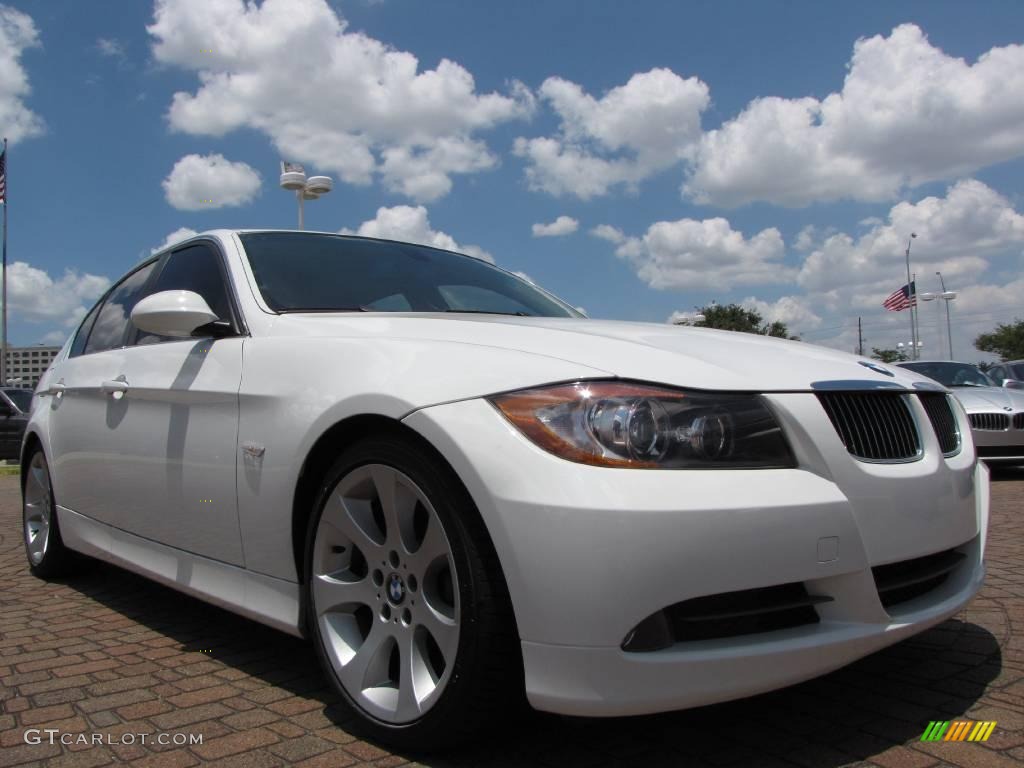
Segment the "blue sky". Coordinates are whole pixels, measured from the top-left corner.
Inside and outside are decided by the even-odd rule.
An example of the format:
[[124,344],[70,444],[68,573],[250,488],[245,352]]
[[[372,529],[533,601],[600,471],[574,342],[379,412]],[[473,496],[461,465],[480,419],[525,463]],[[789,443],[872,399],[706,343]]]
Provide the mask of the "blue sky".
[[[970,344],[975,334],[1020,314],[1024,260],[1024,11],[1017,2],[826,3],[652,2],[618,3],[270,0],[248,6],[233,0],[116,1],[10,0],[0,6],[0,132],[14,138],[9,159],[11,295],[10,340],[17,344],[59,340],[109,281],[181,228],[293,227],[295,201],[277,187],[278,161],[284,156],[335,178],[335,192],[306,206],[307,229],[358,231],[469,249],[526,275],[597,317],[660,322],[709,301],[741,301],[785,322],[807,340],[851,350],[861,316],[868,346],[893,346],[909,336],[906,313],[885,313],[880,302],[903,283],[902,251],[909,230],[921,230],[912,251],[922,290],[937,290],[936,268],[961,295],[953,305],[956,356],[982,360]],[[921,311],[925,355],[943,351],[945,321],[934,301]],[[563,216],[547,237],[533,234]]]

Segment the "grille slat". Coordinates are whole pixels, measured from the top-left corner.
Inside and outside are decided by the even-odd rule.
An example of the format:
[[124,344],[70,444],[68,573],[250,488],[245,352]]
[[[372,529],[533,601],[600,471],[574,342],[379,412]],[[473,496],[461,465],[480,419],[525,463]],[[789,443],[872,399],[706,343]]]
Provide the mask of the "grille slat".
[[1014,414],[1013,421],[1013,425],[1015,429],[1024,429],[1024,412]]
[[927,414],[944,454],[948,456],[956,453],[960,446],[960,435],[947,395],[938,393],[920,393],[919,398]]
[[973,429],[984,431],[1004,431],[1009,428],[1010,420],[1008,414],[998,413],[973,413],[968,416]]
[[920,450],[920,438],[912,415],[903,394],[890,392],[827,392],[818,394],[818,398],[847,450],[855,457],[872,461],[904,461],[916,458]]

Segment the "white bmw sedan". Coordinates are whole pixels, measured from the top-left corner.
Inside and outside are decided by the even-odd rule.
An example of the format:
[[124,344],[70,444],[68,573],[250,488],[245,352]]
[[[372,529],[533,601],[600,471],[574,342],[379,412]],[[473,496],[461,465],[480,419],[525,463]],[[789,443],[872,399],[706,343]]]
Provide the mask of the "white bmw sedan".
[[529,282],[474,258],[421,246],[339,235],[277,231],[215,231],[190,239],[136,266],[90,311],[39,384],[22,450],[25,543],[32,571],[43,579],[68,570],[79,553],[107,560],[286,632],[310,638],[326,674],[374,737],[415,749],[445,744],[490,721],[522,692],[537,709],[590,717],[651,713],[743,697],[820,675],[940,622],[963,608],[981,586],[988,507],[987,471],[977,460],[963,408],[939,385],[914,373],[798,342],[676,326],[590,320]]

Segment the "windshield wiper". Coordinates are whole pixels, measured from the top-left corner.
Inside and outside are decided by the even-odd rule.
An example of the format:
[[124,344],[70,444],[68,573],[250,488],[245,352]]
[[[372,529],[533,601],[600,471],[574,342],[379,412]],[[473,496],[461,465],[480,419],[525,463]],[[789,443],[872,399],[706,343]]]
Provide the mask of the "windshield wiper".
[[532,317],[533,315],[529,313],[520,311],[510,312],[493,311],[474,309],[444,309],[445,313],[485,314],[512,316],[525,317]]

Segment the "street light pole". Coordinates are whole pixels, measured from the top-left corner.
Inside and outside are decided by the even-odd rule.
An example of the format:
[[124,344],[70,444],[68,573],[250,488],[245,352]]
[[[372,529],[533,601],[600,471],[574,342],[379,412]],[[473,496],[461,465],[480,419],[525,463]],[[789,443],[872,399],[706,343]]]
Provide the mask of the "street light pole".
[[916,237],[916,233],[912,232],[909,237],[905,253],[906,261],[906,266],[907,288],[909,293],[910,305],[911,334],[912,346],[912,360],[916,359],[917,343],[916,312],[916,287],[912,283],[910,264],[910,253],[912,240]]
[[953,361],[953,350],[951,330],[950,309],[950,303],[957,295],[953,292],[948,292],[945,287],[943,278],[940,271],[936,272],[940,280],[940,284],[942,288],[942,298],[944,299],[947,323],[947,333],[949,352],[949,359]]

